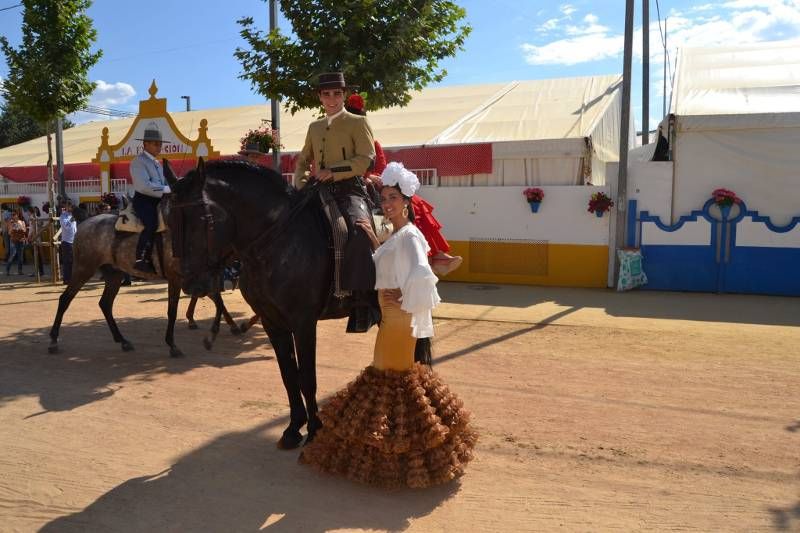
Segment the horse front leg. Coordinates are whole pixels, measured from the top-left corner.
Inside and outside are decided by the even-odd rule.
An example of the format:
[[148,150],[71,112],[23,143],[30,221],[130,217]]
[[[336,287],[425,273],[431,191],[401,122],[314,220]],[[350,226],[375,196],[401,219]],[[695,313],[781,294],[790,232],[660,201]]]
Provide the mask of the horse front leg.
[[277,443],[278,449],[293,449],[298,447],[302,441],[303,437],[300,430],[308,420],[306,411],[301,394],[301,389],[299,379],[299,372],[294,350],[294,344],[291,332],[284,329],[269,327],[267,323],[262,321],[263,326],[272,344],[278,362],[282,380],[287,393],[290,407],[290,423]]
[[60,297],[58,307],[54,321],[49,334],[51,341],[48,347],[48,352],[52,354],[59,353],[58,339],[61,325],[63,317],[71,302],[85,283],[90,279],[94,272],[88,268],[81,268],[80,265],[73,272],[71,280]]
[[170,357],[181,357],[185,354],[174,344],[174,328],[177,316],[177,310],[181,289],[180,284],[174,281],[168,281],[168,322],[165,341],[170,348]]
[[120,343],[123,351],[130,351],[134,350],[134,345],[122,336],[113,316],[113,304],[121,286],[124,277],[124,273],[118,270],[110,268],[103,268],[103,277],[105,284],[104,291],[99,302],[99,306],[106,320],[115,342]]
[[317,415],[318,409],[316,399],[317,384],[316,375],[316,349],[317,343],[316,334],[317,330],[315,321],[305,325],[295,333],[295,338],[301,389],[305,402],[308,419],[306,444],[313,440],[318,429],[323,426]]

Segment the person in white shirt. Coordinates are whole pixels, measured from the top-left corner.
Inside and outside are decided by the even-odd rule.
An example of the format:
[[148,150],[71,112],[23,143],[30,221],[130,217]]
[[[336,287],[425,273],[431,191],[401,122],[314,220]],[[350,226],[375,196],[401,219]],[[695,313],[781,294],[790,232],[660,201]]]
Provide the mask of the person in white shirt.
[[73,260],[73,244],[77,230],[77,223],[72,213],[73,207],[71,200],[66,200],[61,203],[61,212],[59,216],[59,221],[61,229],[61,242],[59,250],[61,268],[63,284],[67,284],[71,281]]
[[137,244],[134,268],[143,272],[152,273],[156,272],[152,262],[152,246],[158,226],[158,206],[167,183],[162,166],[157,157],[160,153],[164,141],[155,123],[151,123],[144,131],[143,139],[135,139],[143,141],[143,151],[130,162],[130,172],[135,192],[132,202],[134,210],[144,227]]
[[373,256],[377,273],[375,287],[379,292],[382,317],[375,345],[373,361],[358,378],[336,394],[318,413],[324,425],[302,452],[301,461],[323,472],[345,476],[356,481],[388,488],[405,487],[419,488],[447,482],[463,474],[466,463],[471,459],[477,435],[469,423],[469,415],[458,398],[428,365],[419,363],[420,345],[427,345],[434,332],[431,311],[440,301],[436,286],[438,280],[428,261],[428,245],[425,238],[413,223],[414,215],[410,200],[419,187],[418,178],[399,163],[390,163],[382,175],[381,206],[394,227],[393,234],[380,246],[368,220],[360,220],[359,225],[370,237],[376,251]]

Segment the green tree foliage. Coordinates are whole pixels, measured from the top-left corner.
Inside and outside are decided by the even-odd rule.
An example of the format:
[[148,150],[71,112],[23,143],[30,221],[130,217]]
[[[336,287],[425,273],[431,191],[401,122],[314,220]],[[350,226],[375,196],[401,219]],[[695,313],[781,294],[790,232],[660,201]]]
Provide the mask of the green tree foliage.
[[90,49],[97,37],[91,20],[84,12],[91,4],[91,0],[21,0],[24,8],[22,31],[22,44],[16,48],[10,45],[6,37],[0,37],[0,44],[7,60],[9,71],[4,83],[5,96],[8,103],[42,124],[76,111],[85,106],[96,84],[88,81],[88,71],[101,57],[102,51],[91,53]]
[[[49,131],[40,123],[34,120],[22,112],[8,105],[0,105],[0,148],[10,146],[43,136],[53,132]],[[70,121],[64,118],[63,125],[63,129],[67,129],[75,125]]]
[[249,80],[255,91],[269,98],[283,98],[288,109],[293,113],[300,109],[320,107],[315,88],[317,74],[331,71],[343,71],[347,81],[368,94],[367,109],[406,105],[410,100],[410,91],[419,90],[431,83],[440,81],[448,74],[438,63],[459,51],[472,28],[464,22],[465,10],[453,2],[445,0],[280,0],[280,7],[291,24],[294,36],[289,38],[278,30],[267,32],[258,31],[251,16],[237,21],[242,27],[241,34],[251,49],[237,48],[234,55],[244,68],[240,78]]

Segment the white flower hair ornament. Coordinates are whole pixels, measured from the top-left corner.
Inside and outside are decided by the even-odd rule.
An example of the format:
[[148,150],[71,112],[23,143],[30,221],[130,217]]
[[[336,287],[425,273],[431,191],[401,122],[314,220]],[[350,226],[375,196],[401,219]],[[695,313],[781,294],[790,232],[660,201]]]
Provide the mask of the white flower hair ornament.
[[382,183],[386,186],[397,186],[403,195],[409,198],[414,195],[420,186],[419,180],[414,173],[406,169],[402,163],[398,162],[389,162],[381,176]]

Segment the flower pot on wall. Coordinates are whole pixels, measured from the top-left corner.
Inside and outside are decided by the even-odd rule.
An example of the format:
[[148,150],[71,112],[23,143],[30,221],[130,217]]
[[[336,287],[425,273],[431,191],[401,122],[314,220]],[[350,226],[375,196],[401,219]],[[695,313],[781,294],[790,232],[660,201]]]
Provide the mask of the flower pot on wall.
[[729,218],[732,205],[718,205],[723,220],[727,220]]
[[597,210],[596,209],[595,214],[597,218],[602,218],[604,213],[605,212],[601,210]]
[[541,202],[529,202],[529,205],[532,213],[536,213],[540,210],[539,209]]

